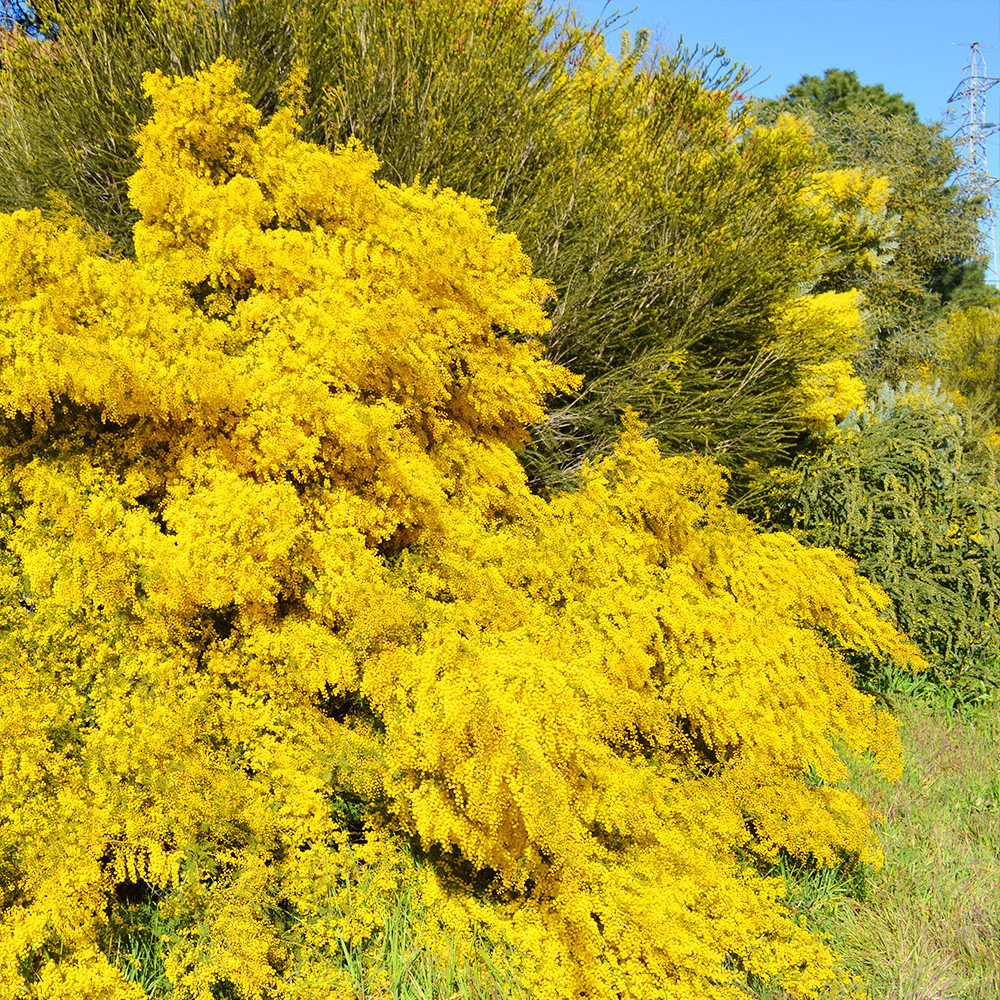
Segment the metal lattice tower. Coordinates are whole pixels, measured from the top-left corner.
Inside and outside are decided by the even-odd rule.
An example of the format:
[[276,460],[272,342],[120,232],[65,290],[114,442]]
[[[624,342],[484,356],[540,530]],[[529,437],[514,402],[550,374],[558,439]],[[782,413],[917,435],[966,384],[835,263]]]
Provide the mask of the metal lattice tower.
[[987,77],[985,60],[978,42],[953,44],[970,44],[970,55],[964,70],[962,83],[955,89],[948,103],[962,102],[962,124],[955,134],[966,147],[966,154],[959,172],[959,180],[968,197],[985,197],[989,213],[986,222],[992,245],[992,259],[996,284],[1000,288],[1000,264],[997,257],[996,208],[995,190],[998,182],[989,172],[986,142],[987,138],[1000,130],[1000,124],[987,121],[986,94],[1000,79]]

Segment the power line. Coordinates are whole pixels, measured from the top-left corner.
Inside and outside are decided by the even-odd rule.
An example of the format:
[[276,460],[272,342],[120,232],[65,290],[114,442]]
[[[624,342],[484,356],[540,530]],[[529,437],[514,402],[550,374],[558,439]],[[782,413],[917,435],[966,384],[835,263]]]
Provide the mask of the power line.
[[997,234],[994,192],[998,181],[990,175],[987,154],[986,139],[1000,130],[1000,124],[987,121],[987,109],[986,94],[1000,79],[986,76],[986,63],[980,48],[995,48],[972,42],[955,44],[970,45],[970,54],[963,73],[963,80],[950,97],[948,103],[962,102],[962,124],[954,134],[965,144],[966,153],[959,171],[959,181],[968,198],[983,197],[988,210],[987,223],[991,242],[995,284],[1000,288],[1000,265],[997,254]]

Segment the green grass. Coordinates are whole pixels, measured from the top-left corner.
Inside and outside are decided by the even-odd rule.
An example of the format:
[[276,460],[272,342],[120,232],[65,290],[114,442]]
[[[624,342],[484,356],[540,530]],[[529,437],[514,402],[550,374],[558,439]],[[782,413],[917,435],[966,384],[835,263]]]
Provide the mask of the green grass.
[[150,1000],[168,997],[171,991],[170,983],[166,976],[158,945],[161,934],[167,929],[155,905],[151,901],[127,906],[116,907],[109,921],[109,957],[122,971],[127,981],[139,984]]
[[996,1000],[1000,995],[1000,699],[994,698],[964,711],[918,700],[899,701],[895,709],[903,725],[904,775],[896,786],[858,772],[851,786],[886,817],[882,837],[886,860],[883,870],[870,878],[866,899],[834,898],[823,916],[833,943],[851,969],[864,980],[874,1000]]
[[396,908],[388,914],[384,925],[375,942],[364,949],[341,942],[342,966],[350,972],[359,1000],[492,1000],[528,1000],[528,994],[504,972],[496,968],[491,958],[494,943],[485,937],[478,942],[470,963],[462,959],[453,946],[445,959],[422,947],[413,927],[420,925],[420,906],[411,888],[396,899]]
[[[849,784],[885,818],[880,833],[886,860],[881,871],[859,873],[786,869],[791,908],[804,915],[810,928],[824,935],[842,958],[843,968],[857,978],[872,1000],[998,1000],[1000,996],[1000,700],[995,685],[986,685],[975,702],[957,701],[950,691],[916,677],[886,693],[901,724],[905,772],[895,785],[856,766]],[[755,983],[746,985],[746,993],[757,1000],[791,1000],[786,992]],[[823,1000],[839,1000],[850,993],[842,988],[829,991]]]

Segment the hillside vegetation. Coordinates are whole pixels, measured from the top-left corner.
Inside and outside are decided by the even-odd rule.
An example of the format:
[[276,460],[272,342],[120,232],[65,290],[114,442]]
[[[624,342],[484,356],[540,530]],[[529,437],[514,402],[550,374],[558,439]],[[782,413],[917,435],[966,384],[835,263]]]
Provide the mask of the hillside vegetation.
[[[544,1000],[611,997],[734,1000],[763,989],[806,998],[864,994],[794,895],[803,878],[863,881],[883,860],[873,803],[854,788],[904,773],[892,685],[921,683],[974,705],[994,688],[1000,547],[989,354],[976,350],[996,315],[987,290],[967,310],[934,292],[935,274],[896,254],[907,220],[876,160],[845,161],[812,116],[782,111],[760,121],[740,93],[746,71],[685,50],[649,58],[644,34],[609,57],[599,31],[522,3],[247,0],[222,11],[201,3],[75,4],[58,4],[52,51],[10,43],[0,85],[0,595],[0,1000],[219,998],[254,1000],[399,995],[417,956],[470,982],[488,965],[492,990]],[[923,281],[921,314],[887,306],[895,288]],[[405,955],[390,947],[406,899]],[[953,252],[973,263],[977,247],[957,234]]]

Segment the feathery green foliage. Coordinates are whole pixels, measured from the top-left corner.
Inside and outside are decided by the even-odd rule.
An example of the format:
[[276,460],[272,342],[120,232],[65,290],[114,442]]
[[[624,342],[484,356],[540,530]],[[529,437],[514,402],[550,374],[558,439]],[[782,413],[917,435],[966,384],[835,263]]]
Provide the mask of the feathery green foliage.
[[826,117],[858,107],[872,107],[887,117],[903,116],[915,122],[919,121],[915,105],[905,100],[901,94],[889,94],[882,85],[862,85],[855,72],[833,68],[826,70],[822,79],[812,75],[803,75],[797,84],[790,85],[782,96],[775,100],[761,100],[757,106],[762,117],[773,122],[781,112],[796,114],[812,110]]
[[858,571],[884,589],[892,599],[895,621],[931,658],[940,682],[960,687],[970,697],[983,693],[974,661],[987,661],[1000,647],[996,617],[1000,602],[1000,499],[992,450],[969,431],[966,412],[936,386],[902,384],[896,390],[884,385],[877,396],[838,425],[838,432],[819,454],[799,459],[794,467],[798,477],[773,523],[790,527],[810,545],[837,547],[857,561]]

